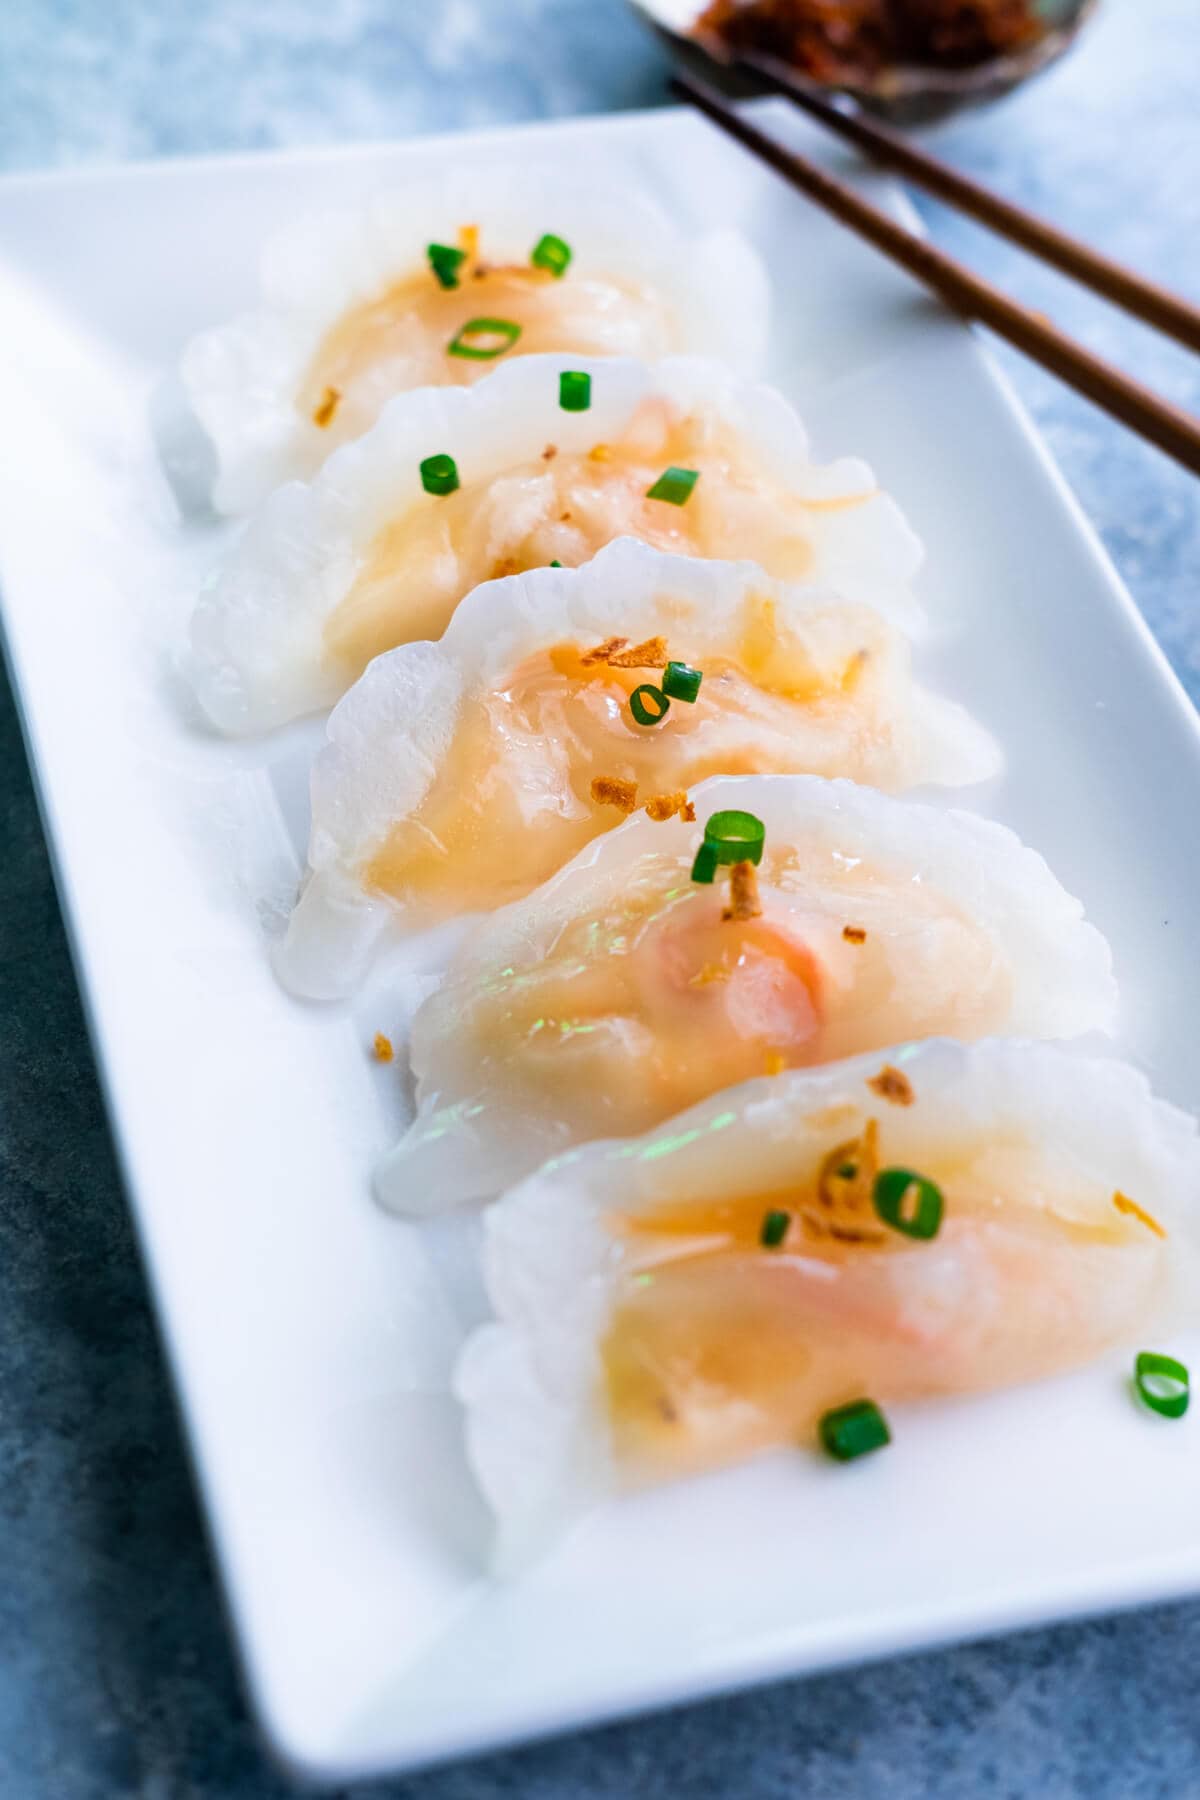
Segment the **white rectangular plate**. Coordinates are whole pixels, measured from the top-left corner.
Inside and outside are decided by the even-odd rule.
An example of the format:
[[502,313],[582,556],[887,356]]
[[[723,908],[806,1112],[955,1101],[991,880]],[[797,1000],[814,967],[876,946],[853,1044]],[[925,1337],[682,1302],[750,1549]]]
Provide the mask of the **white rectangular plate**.
[[[177,525],[146,426],[148,398],[190,332],[251,303],[258,245],[293,212],[473,158],[546,159],[650,185],[697,221],[740,223],[769,259],[778,297],[772,372],[811,424],[819,453],[863,452],[908,511],[930,550],[921,588],[937,626],[924,666],[1000,735],[1010,756],[1006,779],[976,799],[1041,849],[1112,941],[1126,1000],[1122,1045],[1166,1095],[1194,1108],[1200,1098],[1200,958],[1195,955],[1200,742],[1190,707],[1027,425],[971,336],[901,277],[691,115],[664,112],[372,149],[194,163],[0,184],[0,562],[8,643],[117,1137],[256,1704],[271,1741],[293,1766],[328,1779],[389,1769],[846,1660],[1200,1586],[1200,1459],[1192,1426],[1166,1428],[1128,1403],[1125,1358],[1023,1392],[905,1411],[890,1456],[846,1471],[799,1452],[611,1507],[515,1586],[494,1586],[480,1574],[484,1521],[465,1469],[444,1373],[459,1328],[433,1267],[438,1246],[372,1208],[364,1174],[388,1132],[390,1072],[370,1065],[371,1003],[327,1013],[289,1003],[268,973],[260,915],[293,879],[304,827],[302,739],[263,752],[217,744],[190,726],[166,655],[212,537]],[[781,108],[764,115],[828,161],[832,154]]]

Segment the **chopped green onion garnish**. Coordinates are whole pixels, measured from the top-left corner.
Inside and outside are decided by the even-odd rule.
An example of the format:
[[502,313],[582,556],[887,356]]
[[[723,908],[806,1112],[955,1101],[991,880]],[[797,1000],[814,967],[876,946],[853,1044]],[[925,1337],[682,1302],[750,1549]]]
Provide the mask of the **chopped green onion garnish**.
[[461,486],[456,461],[450,455],[440,454],[424,459],[420,464],[420,474],[423,488],[427,493],[437,496],[446,496],[457,490]]
[[786,1237],[791,1217],[785,1210],[773,1209],[766,1213],[762,1222],[760,1239],[763,1246],[772,1249],[780,1246]]
[[747,860],[757,865],[761,861],[765,840],[765,828],[762,821],[749,812],[738,810],[724,810],[711,815],[705,826],[705,844],[711,848],[719,864],[730,864]]
[[562,278],[572,258],[572,252],[568,244],[560,237],[554,234],[545,234],[538,242],[531,253],[531,262],[534,266],[547,270],[557,278]]
[[650,726],[659,723],[669,711],[670,701],[661,689],[651,684],[643,684],[634,689],[630,697],[630,710],[636,722],[643,726]]
[[670,466],[647,491],[646,497],[681,506],[688,500],[699,478],[699,471]]
[[488,317],[479,317],[466,322],[447,346],[447,354],[478,360],[492,360],[512,347],[521,335],[522,326],[512,321]]
[[569,412],[583,412],[590,409],[591,401],[591,375],[583,371],[562,371],[560,375],[559,388],[559,400],[560,408]]
[[901,1168],[889,1168],[879,1172],[874,1181],[873,1199],[876,1212],[881,1220],[896,1230],[915,1239],[928,1240],[936,1236],[941,1225],[944,1208],[943,1196],[936,1185],[913,1171]]
[[427,247],[427,255],[432,271],[442,288],[453,289],[459,287],[459,271],[466,258],[465,250],[431,242]]
[[706,842],[701,844],[693,863],[691,874],[691,880],[698,883],[713,884],[718,864],[718,859],[715,851],[711,845]]
[[561,568],[564,566],[559,559],[553,559],[549,565],[552,568]]
[[693,704],[697,698],[703,677],[701,672],[680,661],[668,661],[662,682],[662,691],[671,698]]
[[849,1461],[884,1447],[890,1443],[891,1435],[883,1414],[874,1402],[864,1398],[827,1412],[820,1419],[818,1429],[820,1440],[828,1454],[840,1461]]
[[1142,1352],[1137,1355],[1135,1366],[1135,1384],[1140,1397],[1153,1411],[1167,1418],[1179,1418],[1187,1412],[1190,1398],[1189,1373],[1187,1366],[1168,1356],[1151,1352]]

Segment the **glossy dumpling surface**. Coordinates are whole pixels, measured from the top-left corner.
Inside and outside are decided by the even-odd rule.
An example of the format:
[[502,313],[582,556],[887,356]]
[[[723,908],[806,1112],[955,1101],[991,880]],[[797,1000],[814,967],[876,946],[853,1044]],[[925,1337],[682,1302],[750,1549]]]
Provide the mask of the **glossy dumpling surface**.
[[[920,559],[920,546],[863,462],[815,463],[801,422],[780,395],[705,359],[681,357],[658,362],[531,356],[512,362],[470,388],[423,389],[392,399],[371,432],[334,453],[312,484],[288,483],[265,504],[196,606],[189,666],[199,699],[212,721],[227,732],[259,731],[335,702],[374,657],[402,643],[440,637],[462,597],[482,581],[551,565],[578,566],[620,535],[631,535],[660,549],[712,558],[755,560],[775,579],[826,586],[909,624],[918,616],[908,587]],[[421,465],[437,455],[451,458],[457,484],[449,493],[426,492]],[[684,467],[698,477],[683,501],[650,496],[665,472]],[[584,411],[561,406],[563,373],[588,376],[591,402]]]
[[[1148,1330],[1174,1329],[1197,1318],[1200,1168],[1195,1121],[1152,1097],[1144,1078],[1129,1066],[1012,1040],[903,1046],[826,1070],[761,1079],[714,1098],[640,1139],[585,1146],[530,1178],[491,1210],[485,1222],[487,1282],[496,1319],[469,1341],[457,1372],[474,1466],[498,1519],[501,1561],[519,1561],[580,1510],[621,1487],[709,1468],[779,1445],[802,1454],[824,1412],[865,1395],[881,1406],[1026,1382],[1084,1363]],[[936,1236],[917,1240],[885,1223],[871,1200],[875,1175],[897,1167],[936,1185],[944,1207]],[[775,1243],[762,1242],[768,1213],[785,1221]],[[903,1428],[893,1419],[892,1456],[903,1456]]]
[[[883,614],[824,590],[773,582],[756,567],[672,556],[620,539],[579,570],[545,569],[487,584],[463,600],[440,643],[405,645],[377,659],[335,710],[314,770],[310,870],[277,965],[289,986],[312,997],[332,997],[354,986],[380,933],[424,927],[458,913],[491,910],[529,893],[586,844],[635,809],[665,819],[696,783],[716,773],[805,772],[853,778],[891,791],[930,782],[964,783],[995,772],[999,753],[961,709],[913,684],[907,640]],[[635,689],[664,680],[663,661],[679,659],[703,675],[695,701],[674,700],[658,725],[640,725],[630,706]]]
[[[263,250],[258,308],[191,341],[183,360],[184,386],[217,451],[216,503],[223,512],[246,512],[285,480],[310,477],[335,447],[368,430],[392,395],[426,385],[470,385],[497,365],[485,353],[499,342],[503,357],[547,351],[654,358],[681,352],[717,355],[750,375],[759,372],[766,336],[769,286],[760,260],[740,234],[726,230],[689,233],[648,199],[524,169],[500,167],[370,195],[289,224]],[[467,335],[466,343],[485,354],[457,355],[449,348],[464,327],[479,318],[499,318],[520,332],[514,340]],[[532,260],[535,248],[548,233],[566,243],[571,255],[562,275]],[[440,279],[428,252],[431,243],[451,253]]]
[[[1062,1038],[1112,1026],[1116,998],[1107,945],[1039,857],[1005,828],[973,815],[898,800],[847,782],[779,775],[713,779],[694,792],[698,824],[634,818],[588,847],[541,889],[481,922],[413,1023],[411,1056],[418,1083],[418,1120],[378,1172],[380,1195],[399,1209],[422,1212],[493,1191],[584,1139],[641,1132],[711,1093],[764,1072],[831,1061],[910,1037],[949,1034],[968,1039],[1001,1032]],[[756,916],[730,918],[730,886],[690,879],[704,820],[726,808],[750,811],[766,825]]]

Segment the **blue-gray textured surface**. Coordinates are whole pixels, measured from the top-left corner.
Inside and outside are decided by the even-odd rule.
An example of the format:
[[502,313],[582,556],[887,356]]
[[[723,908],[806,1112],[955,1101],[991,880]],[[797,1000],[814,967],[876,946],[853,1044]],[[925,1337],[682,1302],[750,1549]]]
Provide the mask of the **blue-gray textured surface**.
[[[7,696],[0,699],[0,1587],[0,1794],[7,1800],[268,1800],[289,1790],[260,1754],[244,1709],[116,1174],[15,720]],[[163,0],[5,0],[0,7],[0,166],[10,169],[256,146],[361,138],[655,102],[663,96],[661,59],[616,0]],[[774,1689],[384,1786],[392,1800],[718,1800],[933,1800],[972,1795],[1116,1800],[1200,1796],[1200,1604],[1044,1632]],[[1092,36],[1071,61],[1004,106],[942,131],[942,151],[1119,256],[1178,286],[1200,287],[1200,7],[1195,0],[1110,0]],[[1194,483],[1045,378],[1013,361],[1016,382],[1194,698],[1200,691],[1200,627],[1193,610],[1200,565],[1200,508]],[[1197,364],[963,224],[931,211],[935,234],[1100,349],[1193,408],[1200,406]]]

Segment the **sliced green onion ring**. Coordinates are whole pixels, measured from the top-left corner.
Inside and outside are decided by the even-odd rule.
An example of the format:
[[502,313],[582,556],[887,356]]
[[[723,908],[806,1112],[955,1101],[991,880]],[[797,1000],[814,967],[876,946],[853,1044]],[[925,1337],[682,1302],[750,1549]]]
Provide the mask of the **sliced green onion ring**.
[[887,1446],[891,1441],[890,1429],[880,1409],[873,1401],[863,1398],[827,1412],[819,1420],[818,1431],[821,1444],[828,1454],[839,1461],[849,1461]]
[[763,1219],[760,1234],[760,1241],[764,1247],[772,1249],[777,1248],[784,1242],[790,1222],[790,1215],[786,1210],[772,1209],[767,1212]]
[[466,252],[462,249],[431,242],[427,247],[427,255],[432,271],[441,287],[445,289],[455,289],[460,285],[459,273],[466,258]]
[[1165,1418],[1180,1418],[1187,1412],[1190,1400],[1190,1378],[1187,1366],[1173,1358],[1155,1352],[1139,1352],[1135,1364],[1135,1385],[1142,1400],[1152,1410]]
[[646,492],[646,497],[679,506],[687,502],[699,478],[700,471],[670,465]]
[[691,880],[696,883],[713,884],[718,866],[718,859],[715,851],[711,845],[704,841],[696,853],[691,872]]
[[630,696],[630,710],[636,722],[643,726],[652,726],[658,724],[666,716],[671,703],[661,689],[651,684],[643,684],[633,690]]
[[703,677],[702,672],[680,661],[668,661],[662,682],[662,691],[671,698],[691,704],[697,699]]
[[531,253],[531,262],[533,266],[547,270],[557,278],[561,278],[565,273],[572,259],[572,251],[566,241],[557,235],[548,233],[542,236]]
[[749,861],[757,865],[761,862],[765,841],[765,825],[754,814],[737,809],[716,812],[705,822],[704,843],[711,848],[718,864],[731,864],[741,861]]
[[447,354],[477,360],[492,360],[511,348],[521,336],[522,327],[513,321],[490,317],[480,317],[465,322],[447,347]]
[[561,371],[559,381],[559,405],[562,410],[570,412],[583,412],[589,410],[591,405],[591,375],[584,371]]
[[425,458],[419,465],[422,485],[426,493],[436,496],[448,496],[460,487],[459,474],[455,460],[450,455],[440,454]]
[[913,1171],[902,1168],[888,1168],[879,1172],[875,1178],[873,1196],[875,1211],[881,1220],[894,1229],[914,1239],[929,1240],[936,1236],[940,1228],[944,1211],[944,1200],[940,1189],[932,1182]]

